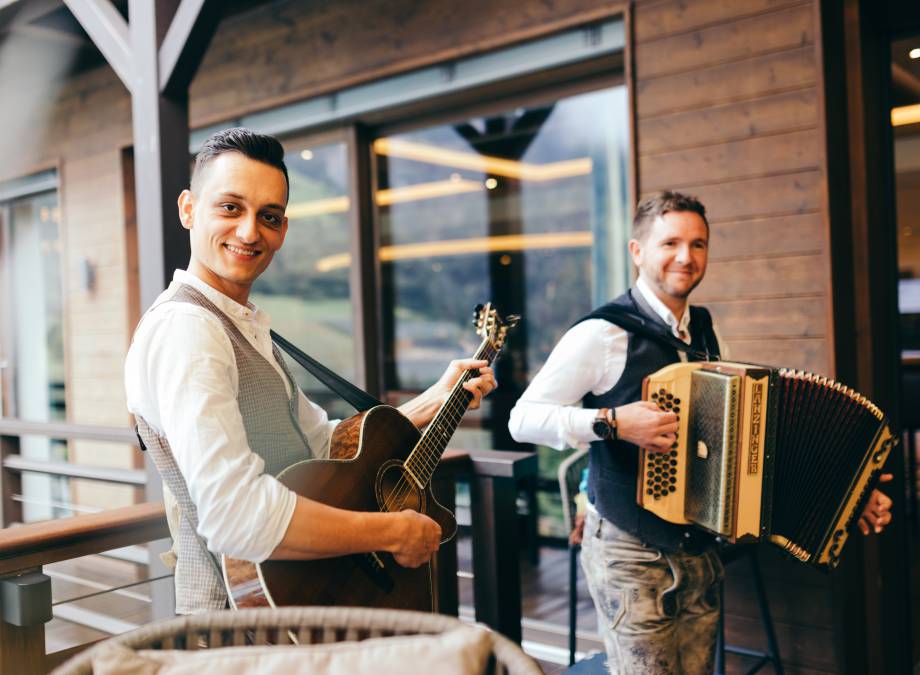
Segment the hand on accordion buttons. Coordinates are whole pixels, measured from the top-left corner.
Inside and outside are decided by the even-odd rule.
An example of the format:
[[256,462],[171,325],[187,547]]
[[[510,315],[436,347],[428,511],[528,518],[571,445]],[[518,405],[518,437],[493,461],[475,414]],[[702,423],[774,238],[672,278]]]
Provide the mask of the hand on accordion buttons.
[[662,412],[657,405],[649,401],[639,401],[616,408],[617,434],[619,439],[632,443],[648,450],[664,452],[669,450],[676,440],[676,433],[678,429],[678,419],[676,414],[669,412]]
[[[871,532],[879,533],[891,522],[892,516],[890,509],[892,505],[892,499],[878,489],[874,489],[867,504],[858,521],[859,528],[863,535],[867,535]],[[893,479],[893,474],[882,474],[879,480],[880,483],[888,482]]]

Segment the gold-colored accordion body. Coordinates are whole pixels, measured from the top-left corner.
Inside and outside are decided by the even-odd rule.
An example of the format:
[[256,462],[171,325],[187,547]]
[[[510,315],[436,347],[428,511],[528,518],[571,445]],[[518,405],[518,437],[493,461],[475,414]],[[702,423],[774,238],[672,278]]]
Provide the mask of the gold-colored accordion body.
[[642,398],[678,415],[677,441],[668,452],[641,451],[637,497],[640,505],[668,522],[695,524],[733,543],[763,540],[775,543],[800,560],[821,567],[836,567],[853,519],[859,515],[895,441],[884,414],[866,398],[832,380],[805,372],[726,362],[689,362],[670,365],[645,378]]

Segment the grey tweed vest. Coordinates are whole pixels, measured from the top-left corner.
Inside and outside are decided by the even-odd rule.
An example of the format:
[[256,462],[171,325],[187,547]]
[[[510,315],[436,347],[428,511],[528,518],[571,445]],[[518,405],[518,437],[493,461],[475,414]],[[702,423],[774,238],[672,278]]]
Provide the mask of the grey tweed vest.
[[[273,345],[274,358],[278,361],[290,385],[293,396],[289,396],[275,368],[251,344],[227,316],[196,289],[183,283],[169,301],[192,303],[208,310],[221,322],[232,345],[239,376],[238,401],[249,445],[265,461],[265,473],[275,475],[295,462],[311,457],[309,445],[299,425],[297,387],[277,347]],[[153,430],[142,417],[136,416],[138,432],[167,487],[178,503],[181,513],[178,537],[178,557],[175,571],[176,611],[179,615],[226,608],[228,599],[221,576],[217,572],[214,557],[205,551],[204,542],[197,533],[198,523],[197,509],[190,497],[187,484],[179,469],[167,439]]]

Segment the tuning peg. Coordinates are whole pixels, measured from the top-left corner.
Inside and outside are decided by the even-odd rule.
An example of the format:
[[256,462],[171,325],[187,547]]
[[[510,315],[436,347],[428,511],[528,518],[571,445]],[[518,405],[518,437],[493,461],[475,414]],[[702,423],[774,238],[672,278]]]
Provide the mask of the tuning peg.
[[475,306],[473,313],[473,319],[472,324],[478,328],[482,326],[482,312],[484,305],[480,303]]

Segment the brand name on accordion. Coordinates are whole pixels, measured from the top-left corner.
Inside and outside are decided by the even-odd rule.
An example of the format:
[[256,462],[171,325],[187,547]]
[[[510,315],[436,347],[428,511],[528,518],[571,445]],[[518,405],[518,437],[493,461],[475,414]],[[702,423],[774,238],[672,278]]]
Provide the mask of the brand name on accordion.
[[760,435],[762,420],[762,406],[764,386],[762,383],[755,383],[752,388],[751,428],[750,433],[750,451],[748,456],[747,475],[756,475],[759,470],[760,446]]

